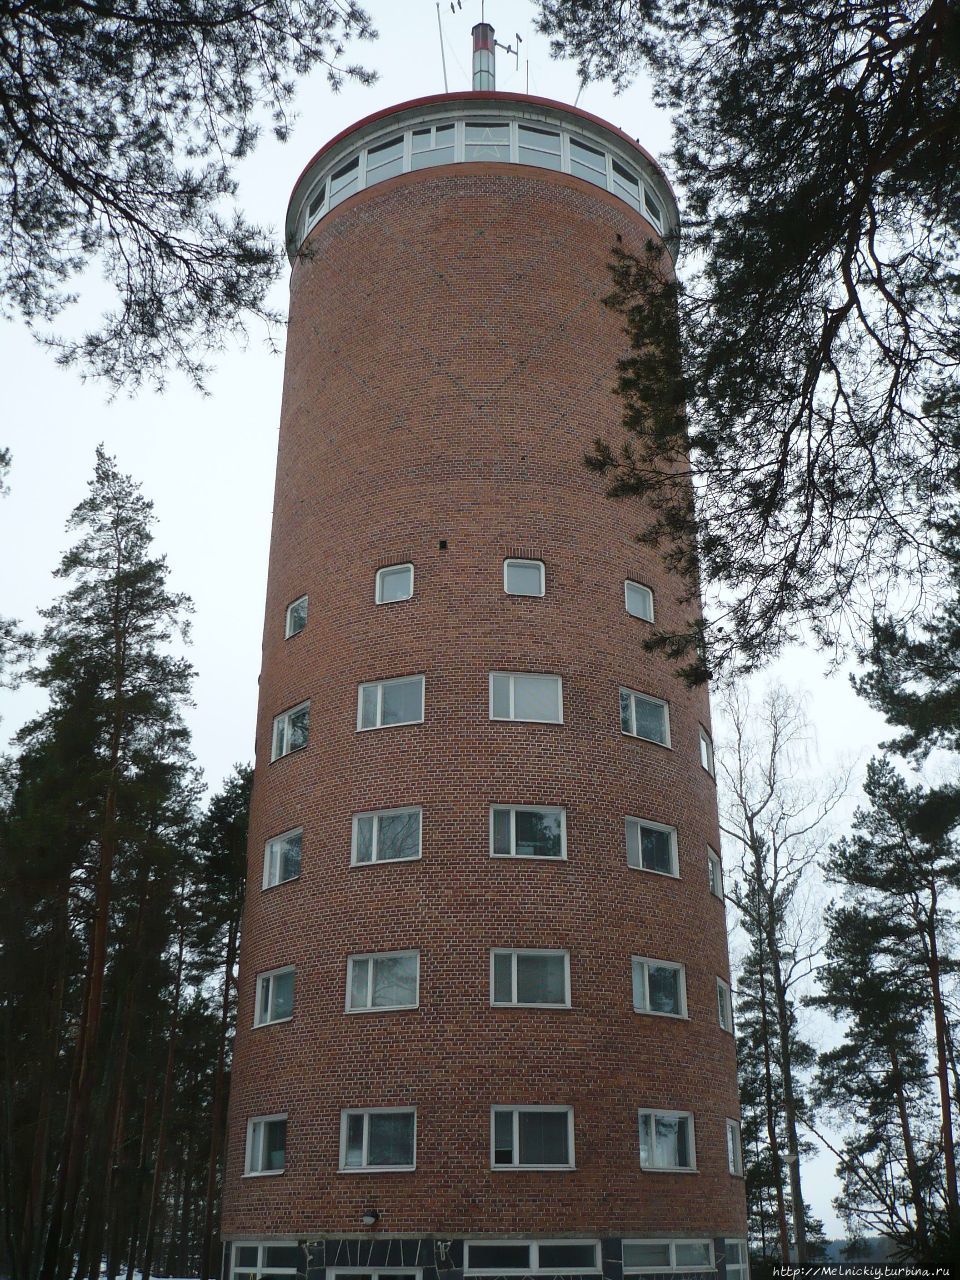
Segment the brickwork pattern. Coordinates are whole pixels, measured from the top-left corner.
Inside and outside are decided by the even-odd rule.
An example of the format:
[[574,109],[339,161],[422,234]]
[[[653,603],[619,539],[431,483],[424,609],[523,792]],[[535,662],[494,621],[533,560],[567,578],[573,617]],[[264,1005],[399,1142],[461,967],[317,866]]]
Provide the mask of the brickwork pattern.
[[[363,1211],[378,1208],[377,1233],[623,1236],[676,1232],[744,1235],[743,1182],[728,1173],[724,1119],[738,1116],[734,1039],[717,1025],[716,976],[729,977],[723,904],[708,892],[706,847],[719,848],[715,784],[699,764],[699,728],[710,724],[706,691],[685,688],[664,660],[641,647],[649,625],[625,613],[624,579],[651,586],[658,614],[669,626],[687,610],[656,554],[635,541],[643,516],[632,501],[611,502],[581,460],[595,436],[620,437],[614,361],[624,346],[617,319],[602,304],[614,236],[637,248],[653,229],[616,198],[566,175],[491,164],[412,173],[360,193],[323,219],[294,269],[268,589],[223,1233],[228,1237],[360,1232]],[[576,1171],[490,1170],[490,1105],[527,1103],[574,1106]],[[415,1173],[338,1173],[340,1108],[415,1105],[418,1134]],[[571,1010],[490,1008],[489,950],[494,947],[568,948],[571,957]],[[421,1001],[417,1010],[344,1015],[346,967],[350,953],[419,948]],[[490,804],[562,805],[567,813],[567,861],[503,860],[489,857]],[[423,806],[423,858],[417,861],[350,867],[351,814],[407,804]],[[499,670],[563,676],[563,725],[491,722],[488,673]],[[697,1172],[652,1173],[639,1169],[637,1108],[671,1108],[695,1114]],[[416,673],[425,675],[425,723],[357,733],[358,683]],[[685,963],[689,1021],[637,1015],[631,1005],[631,955]],[[624,817],[643,817],[678,828],[679,880],[626,866]],[[280,1177],[242,1177],[247,1117],[287,1112],[287,1168]],[[618,710],[619,685],[669,702],[672,748],[622,736]],[[256,973],[296,965],[295,1016],[282,1025],[252,1029]],[[264,841],[297,825],[304,828],[301,878],[261,891]],[[271,764],[271,721],[280,710],[310,699],[309,746]],[[547,572],[543,599],[504,595],[501,564],[509,555],[543,559]],[[387,606],[373,603],[376,569],[409,560],[417,567],[413,598]],[[285,605],[308,593],[310,618],[302,634],[284,640]]]

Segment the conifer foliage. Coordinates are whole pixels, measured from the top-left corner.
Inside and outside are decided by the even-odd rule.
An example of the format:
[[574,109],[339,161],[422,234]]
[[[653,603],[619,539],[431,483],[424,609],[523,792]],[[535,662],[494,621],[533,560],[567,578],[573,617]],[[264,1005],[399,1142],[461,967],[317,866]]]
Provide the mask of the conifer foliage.
[[[173,1259],[194,1266],[214,1226],[206,1198],[216,1196],[233,980],[222,951],[211,943],[213,920],[232,933],[235,957],[243,867],[237,853],[245,820],[248,774],[241,770],[204,816],[199,810],[201,787],[183,717],[193,672],[177,650],[186,628],[189,601],[169,588],[166,563],[152,551],[152,505],[100,450],[90,492],[68,521],[73,540],[57,571],[65,590],[45,615],[31,679],[48,693],[48,708],[17,735],[15,756],[5,762],[0,832],[0,1259],[14,1280],[63,1280],[98,1276],[104,1258],[111,1276],[136,1265],[146,1274]],[[216,875],[221,897],[213,913],[207,867]]]

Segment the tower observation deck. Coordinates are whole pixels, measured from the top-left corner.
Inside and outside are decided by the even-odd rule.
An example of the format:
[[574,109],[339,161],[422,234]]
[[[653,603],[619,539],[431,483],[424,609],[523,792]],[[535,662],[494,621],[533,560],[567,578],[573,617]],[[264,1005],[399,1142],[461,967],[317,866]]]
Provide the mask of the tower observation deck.
[[667,659],[642,647],[652,624],[681,625],[689,608],[656,551],[636,542],[643,515],[632,500],[610,501],[582,458],[596,436],[620,436],[620,405],[612,390],[624,341],[618,318],[603,306],[612,245],[637,250],[677,228],[676,202],[661,168],[634,140],[592,115],[545,99],[483,90],[419,99],[373,115],[324,145],[296,183],[287,216],[291,299],[267,599],[223,1221],[228,1279],[433,1280],[504,1276],[621,1277],[688,1274],[746,1280],[745,1207],[708,693],[685,686]]

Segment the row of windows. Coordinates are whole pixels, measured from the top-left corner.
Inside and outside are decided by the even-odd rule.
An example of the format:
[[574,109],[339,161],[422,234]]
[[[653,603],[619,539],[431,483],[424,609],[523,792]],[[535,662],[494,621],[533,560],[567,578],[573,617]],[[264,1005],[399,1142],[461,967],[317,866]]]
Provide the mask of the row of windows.
[[[492,805],[489,812],[489,856],[500,858],[562,860],[567,858],[566,810],[558,807]],[[352,820],[351,865],[359,866],[377,863],[418,860],[422,854],[423,809],[416,806],[354,814]],[[625,845],[627,866],[673,878],[680,878],[676,828],[637,817],[625,818]],[[297,828],[270,838],[264,847],[263,889],[298,878],[301,872],[303,828]],[[707,846],[707,878],[710,891],[717,897],[723,897],[722,870],[718,854]]]
[[[552,1276],[601,1272],[600,1242],[595,1240],[483,1241],[464,1242],[464,1272],[468,1274],[522,1275],[539,1274]],[[716,1270],[716,1261],[712,1239],[666,1238],[622,1241],[622,1270],[625,1275],[650,1273]],[[231,1280],[272,1280],[275,1276],[296,1275],[300,1264],[300,1246],[263,1242],[234,1242],[231,1255]],[[422,1270],[343,1268],[328,1269],[327,1280],[412,1280],[422,1280]],[[747,1248],[744,1240],[723,1240],[727,1280],[748,1280]]]
[[501,119],[486,121],[447,121],[415,127],[370,144],[339,162],[308,189],[299,226],[300,241],[318,220],[352,194],[400,174],[445,164],[486,161],[524,164],[572,174],[611,192],[647,217],[662,233],[666,228],[666,211],[652,185],[624,160],[563,130]]
[[[574,1112],[572,1106],[492,1106],[490,1113],[490,1169],[562,1170],[575,1168],[574,1135]],[[412,1107],[343,1109],[340,1114],[339,1172],[409,1172],[416,1168],[417,1110]],[[642,1108],[638,1110],[639,1168],[653,1172],[692,1172],[697,1169],[694,1118],[691,1112]],[[245,1176],[281,1175],[286,1169],[287,1114],[251,1117],[247,1123]],[[728,1117],[725,1122],[728,1170],[732,1175],[743,1176],[739,1122]]]
[[[563,724],[562,677],[529,673],[495,672],[489,674],[489,718],[495,720],[550,724]],[[425,676],[415,675],[362,683],[358,687],[356,728],[363,731],[424,722]],[[667,747],[671,746],[669,705],[666,701],[621,686],[618,693],[621,733]],[[273,761],[307,746],[309,738],[310,702],[306,701],[284,711],[273,719],[271,757]],[[700,764],[710,775],[714,774],[713,748],[709,733],[701,726],[699,730]]]
[[[546,574],[544,562],[536,560],[506,559],[503,566],[503,589],[506,594],[530,597],[544,597],[546,593]],[[414,564],[408,563],[383,567],[376,572],[374,598],[377,605],[398,603],[412,598],[414,589]],[[624,583],[625,606],[627,614],[650,622],[654,621],[653,593],[648,586],[629,580]],[[285,637],[289,639],[303,631],[307,625],[309,600],[305,594],[287,606],[285,617]]]
[[[564,949],[493,948],[490,952],[490,1004],[495,1007],[526,1007],[571,1008],[570,954]],[[420,954],[418,950],[353,954],[347,961],[345,1011],[349,1013],[418,1009],[420,997]],[[687,1019],[686,967],[679,962],[645,957],[632,957],[633,1008],[637,1013]],[[285,966],[257,975],[254,1026],[259,1027],[290,1020],[294,1010],[295,967]],[[729,1033],[733,1031],[730,986],[718,976],[716,980],[718,1024]]]

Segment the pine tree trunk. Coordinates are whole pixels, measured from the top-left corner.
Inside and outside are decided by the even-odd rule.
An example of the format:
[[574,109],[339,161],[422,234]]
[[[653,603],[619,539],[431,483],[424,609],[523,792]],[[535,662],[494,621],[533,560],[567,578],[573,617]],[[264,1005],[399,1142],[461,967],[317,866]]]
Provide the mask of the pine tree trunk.
[[948,1217],[953,1230],[960,1228],[956,1161],[947,1058],[947,1026],[941,986],[941,972],[936,928],[937,912],[937,890],[932,887],[927,931],[928,969],[933,1002],[937,1063],[937,1074],[940,1094],[941,1124],[944,1152],[944,1173],[946,1186]]
[[773,1171],[777,1219],[780,1242],[782,1266],[790,1265],[790,1241],[785,1202],[779,1141],[776,1125],[770,1044],[770,1039],[765,972],[761,966],[760,1010],[763,1041],[764,1078],[766,1125]]
[[237,944],[238,928],[232,924],[228,934],[217,1059],[211,1120],[210,1147],[206,1180],[204,1219],[200,1263],[200,1280],[207,1280],[218,1273],[211,1256],[213,1243],[213,1228],[218,1164],[223,1136],[222,1132],[225,1112],[226,1050],[230,1020],[230,998]]
[[900,1123],[912,1200],[916,1217],[916,1228],[918,1240],[923,1248],[928,1244],[928,1232],[926,1206],[923,1196],[920,1170],[917,1161],[910,1119],[903,1087],[903,1080],[898,1053],[894,1042],[891,1040],[889,1047],[892,1077]]

